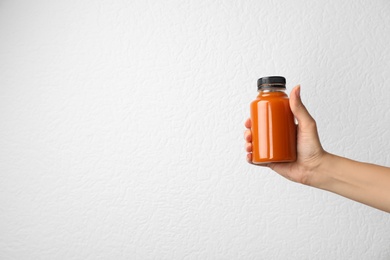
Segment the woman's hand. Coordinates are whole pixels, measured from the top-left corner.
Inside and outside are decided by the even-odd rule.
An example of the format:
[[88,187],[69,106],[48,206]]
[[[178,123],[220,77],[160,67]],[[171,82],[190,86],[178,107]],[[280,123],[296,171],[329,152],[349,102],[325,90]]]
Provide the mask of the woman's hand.
[[[261,165],[269,167],[287,179],[300,183],[329,191],[390,213],[390,168],[372,164],[355,161],[325,152],[322,147],[318,136],[316,123],[302,103],[300,96],[300,86],[296,86],[291,92],[290,97],[290,106],[293,113],[298,122],[297,129],[297,161],[290,163],[272,163]],[[246,129],[245,134],[247,157],[248,162],[252,164],[251,121],[249,118],[245,123]]]
[[[323,159],[327,153],[323,149],[320,142],[315,121],[308,112],[306,108],[303,104],[300,97],[300,86],[298,85],[290,92],[290,107],[294,115],[298,122],[297,129],[297,161],[290,163],[271,163],[259,166],[265,166],[269,167],[284,177],[290,180],[307,185],[311,185],[314,174],[316,168],[319,167]],[[251,120],[247,119],[245,123],[246,130],[244,135],[246,142],[247,159],[249,163],[252,163],[252,147]]]

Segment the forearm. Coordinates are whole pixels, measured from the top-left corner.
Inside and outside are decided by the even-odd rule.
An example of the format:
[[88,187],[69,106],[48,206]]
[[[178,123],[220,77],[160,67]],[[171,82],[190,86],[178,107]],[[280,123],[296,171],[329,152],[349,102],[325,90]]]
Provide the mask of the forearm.
[[310,183],[311,186],[332,192],[351,199],[365,204],[390,213],[390,168],[366,163],[359,162],[327,153],[325,154],[321,164],[312,173],[312,179]]

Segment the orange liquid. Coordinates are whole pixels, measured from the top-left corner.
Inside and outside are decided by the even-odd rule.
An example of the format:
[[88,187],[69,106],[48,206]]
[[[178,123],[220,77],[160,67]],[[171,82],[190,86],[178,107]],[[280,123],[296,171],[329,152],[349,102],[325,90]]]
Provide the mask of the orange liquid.
[[250,106],[251,114],[251,120],[252,124],[251,128],[252,136],[252,163],[259,164],[273,162],[291,162],[296,160],[296,126],[294,122],[294,117],[290,109],[288,96],[283,92],[268,92],[260,91],[256,100],[252,102]]

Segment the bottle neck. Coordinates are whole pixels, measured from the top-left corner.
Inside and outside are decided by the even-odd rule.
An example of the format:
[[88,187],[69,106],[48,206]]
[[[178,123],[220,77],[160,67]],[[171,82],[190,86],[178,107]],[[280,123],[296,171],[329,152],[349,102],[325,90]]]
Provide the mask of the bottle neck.
[[273,87],[267,86],[263,86],[265,87],[261,87],[258,91],[260,93],[265,93],[280,92],[285,93],[286,89],[285,87],[277,87],[271,86]]

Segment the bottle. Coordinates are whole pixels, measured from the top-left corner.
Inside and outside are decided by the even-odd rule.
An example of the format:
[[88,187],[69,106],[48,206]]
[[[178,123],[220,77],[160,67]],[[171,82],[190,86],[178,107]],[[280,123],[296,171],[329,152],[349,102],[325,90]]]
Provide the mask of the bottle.
[[296,126],[294,121],[294,117],[291,111],[287,94],[285,93],[286,87],[285,88],[286,81],[284,77],[276,76],[259,78],[257,84],[259,93],[256,99],[250,105],[252,141],[252,162],[255,164],[264,164],[272,162],[292,162],[296,160]]

